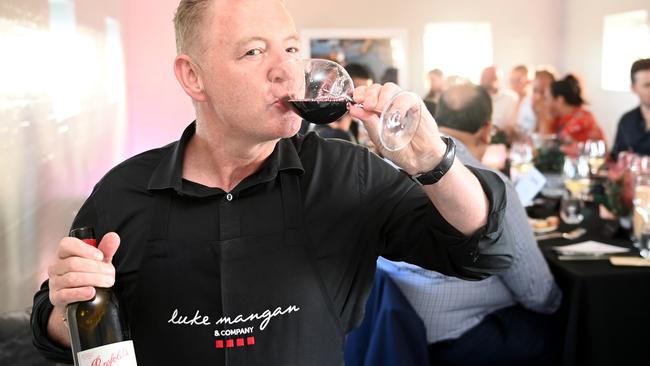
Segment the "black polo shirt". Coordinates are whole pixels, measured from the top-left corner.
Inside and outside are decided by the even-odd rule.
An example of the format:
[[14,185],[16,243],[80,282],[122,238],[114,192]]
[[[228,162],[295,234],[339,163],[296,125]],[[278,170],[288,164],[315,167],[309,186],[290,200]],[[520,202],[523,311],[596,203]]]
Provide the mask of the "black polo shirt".
[[641,155],[650,155],[650,132],[646,127],[646,123],[642,115],[640,106],[622,115],[619,122],[615,139],[611,154],[612,158],[616,160],[620,152],[630,150]]
[[[273,153],[258,171],[245,179],[230,192],[204,186],[181,178],[185,147],[195,132],[194,122],[187,128],[178,142],[140,154],[115,167],[100,181],[75,218],[73,227],[94,226],[99,237],[110,231],[116,231],[121,237],[121,244],[113,259],[116,270],[115,292],[129,312],[134,299],[133,290],[146,241],[153,235],[171,240],[213,241],[235,236],[257,236],[275,233],[284,227],[281,202],[276,199],[280,185],[279,172],[298,174],[304,219],[310,241],[307,245],[309,253],[315,258],[318,271],[347,331],[362,321],[364,305],[372,284],[377,255],[398,261],[403,260],[446,274],[471,279],[479,279],[508,267],[511,259],[509,249],[496,241],[500,236],[500,223],[505,205],[504,185],[496,175],[487,171],[471,168],[486,191],[490,204],[488,224],[471,237],[465,237],[442,218],[422,189],[403,174],[366,149],[344,141],[322,139],[313,133],[279,141]],[[55,345],[44,336],[51,308],[46,281],[34,298],[33,325],[36,346],[51,358],[69,361],[70,352]],[[151,233],[153,197],[161,191],[172,192],[168,233]]]

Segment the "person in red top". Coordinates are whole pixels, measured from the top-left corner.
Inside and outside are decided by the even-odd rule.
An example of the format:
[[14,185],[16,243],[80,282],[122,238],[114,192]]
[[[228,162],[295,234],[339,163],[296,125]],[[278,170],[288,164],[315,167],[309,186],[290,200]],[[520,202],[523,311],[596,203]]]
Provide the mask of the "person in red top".
[[578,143],[582,143],[588,140],[605,140],[604,133],[591,112],[584,108],[585,101],[582,96],[580,84],[574,75],[569,74],[562,79],[551,84],[551,93],[552,97],[551,110],[554,118],[550,127],[552,133],[557,133],[564,144],[563,151],[570,155],[576,155],[579,151]]
[[564,78],[551,84],[551,94],[553,98],[551,109],[555,117],[553,124],[553,130],[564,140],[575,142],[584,142],[591,139],[604,139],[603,131],[596,121],[592,113],[582,107],[586,101],[582,98],[581,89],[578,81],[573,75],[569,74]]

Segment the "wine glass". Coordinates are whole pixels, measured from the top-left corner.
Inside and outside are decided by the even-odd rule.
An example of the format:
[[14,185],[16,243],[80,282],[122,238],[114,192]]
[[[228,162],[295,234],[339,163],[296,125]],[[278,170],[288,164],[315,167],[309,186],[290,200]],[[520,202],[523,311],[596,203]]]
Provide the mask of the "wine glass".
[[511,164],[510,174],[513,181],[516,181],[519,177],[524,175],[534,167],[533,160],[533,147],[530,141],[525,139],[521,139],[513,142],[510,149],[509,156]]
[[633,206],[634,204],[633,225],[633,231],[634,245],[639,246],[642,241],[642,229],[650,224],[650,175],[644,174],[635,177],[634,185]]
[[[273,88],[280,88],[286,101],[296,113],[309,122],[317,124],[326,124],[336,121],[348,112],[348,108],[353,105],[363,108],[363,106],[354,102],[352,98],[354,87],[352,80],[343,67],[335,62],[323,59],[290,59],[277,66],[277,76],[272,79]],[[413,137],[419,125],[421,99],[416,93],[401,91],[394,95],[381,111],[379,136],[383,147],[390,151],[397,151],[408,145]]]
[[585,142],[583,154],[588,158],[588,163],[590,167],[592,175],[596,175],[603,164],[605,163],[606,149],[605,140],[588,140]]
[[573,197],[580,198],[588,192],[590,186],[588,158],[581,156],[575,159],[574,159],[567,156],[564,161],[563,170],[563,177],[565,186],[569,191]]

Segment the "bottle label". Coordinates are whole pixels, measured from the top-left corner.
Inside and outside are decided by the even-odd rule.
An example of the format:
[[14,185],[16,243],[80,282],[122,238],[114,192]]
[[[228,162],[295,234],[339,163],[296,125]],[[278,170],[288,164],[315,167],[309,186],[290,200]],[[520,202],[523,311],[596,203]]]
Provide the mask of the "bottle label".
[[79,366],[137,366],[133,344],[134,343],[130,340],[110,344],[82,351],[77,353],[77,357]]

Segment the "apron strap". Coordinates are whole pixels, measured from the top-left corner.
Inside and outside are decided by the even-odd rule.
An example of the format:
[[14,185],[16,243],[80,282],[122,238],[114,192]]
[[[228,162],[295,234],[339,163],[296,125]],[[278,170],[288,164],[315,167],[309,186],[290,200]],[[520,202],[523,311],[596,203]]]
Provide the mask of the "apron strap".
[[299,229],[303,227],[303,218],[301,193],[298,174],[281,171],[279,174],[281,179],[281,191],[282,197],[283,213],[285,224],[285,228],[295,229]]

